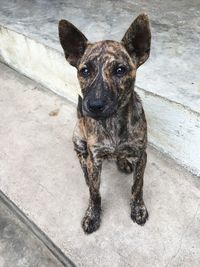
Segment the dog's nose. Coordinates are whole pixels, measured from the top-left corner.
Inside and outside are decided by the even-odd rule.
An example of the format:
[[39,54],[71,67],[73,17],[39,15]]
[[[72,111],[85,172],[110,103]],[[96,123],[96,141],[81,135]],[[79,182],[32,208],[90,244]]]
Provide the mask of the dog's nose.
[[105,105],[105,101],[99,99],[97,100],[89,100],[87,105],[89,110],[92,112],[98,112],[102,111]]

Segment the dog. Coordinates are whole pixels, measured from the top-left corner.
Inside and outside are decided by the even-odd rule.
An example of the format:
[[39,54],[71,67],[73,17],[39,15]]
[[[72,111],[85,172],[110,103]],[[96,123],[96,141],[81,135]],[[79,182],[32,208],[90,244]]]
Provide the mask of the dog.
[[141,101],[138,95],[134,90],[137,68],[145,62],[148,58],[150,53],[151,35],[148,16],[145,14],[140,14],[133,22],[120,42],[108,40],[90,43],[84,35],[72,24],[64,19],[59,22],[59,36],[61,45],[64,51],[65,57],[68,62],[77,69],[77,74],[82,94],[78,99],[77,113],[78,121],[73,134],[73,144],[81,165],[87,185],[89,188],[89,204],[82,222],[82,227],[85,233],[91,233],[95,231],[99,228],[101,219],[101,210],[100,179],[102,167],[102,163],[105,158],[111,158],[115,159],[119,170],[125,173],[129,173],[133,172],[133,181],[130,204],[131,208],[131,217],[133,221],[140,225],[144,225],[148,217],[148,212],[143,199],[143,177],[147,159],[146,149],[147,145],[147,125]]

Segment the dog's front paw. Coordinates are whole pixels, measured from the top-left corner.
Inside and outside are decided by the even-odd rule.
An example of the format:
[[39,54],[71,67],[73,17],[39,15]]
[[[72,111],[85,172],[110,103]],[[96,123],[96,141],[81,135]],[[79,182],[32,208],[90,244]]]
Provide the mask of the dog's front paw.
[[93,207],[89,206],[82,221],[82,227],[85,233],[89,234],[97,230],[100,226],[100,221],[101,208],[97,207]]
[[126,159],[118,159],[117,162],[117,166],[120,171],[124,173],[129,174],[133,171],[133,167],[131,163]]
[[140,203],[140,202],[138,203],[134,201],[134,202],[131,203],[131,217],[133,221],[134,222],[135,222],[140,225],[144,225],[146,221],[148,218],[148,212],[144,203]]

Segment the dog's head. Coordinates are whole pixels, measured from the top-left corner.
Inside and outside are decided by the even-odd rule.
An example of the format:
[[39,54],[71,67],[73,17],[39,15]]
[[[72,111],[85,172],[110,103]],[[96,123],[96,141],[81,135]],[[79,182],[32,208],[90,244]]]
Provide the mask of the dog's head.
[[147,15],[141,13],[131,25],[125,34],[121,42],[107,40],[94,43],[90,43],[87,39],[76,27],[66,20],[61,20],[59,23],[59,35],[61,44],[64,50],[65,56],[68,62],[73,66],[77,68],[79,81],[83,97],[82,104],[82,108],[84,115],[94,118],[105,118],[111,116],[119,108],[127,103],[133,91],[137,68],[145,62],[149,56],[150,52],[151,33],[150,32],[149,21]]

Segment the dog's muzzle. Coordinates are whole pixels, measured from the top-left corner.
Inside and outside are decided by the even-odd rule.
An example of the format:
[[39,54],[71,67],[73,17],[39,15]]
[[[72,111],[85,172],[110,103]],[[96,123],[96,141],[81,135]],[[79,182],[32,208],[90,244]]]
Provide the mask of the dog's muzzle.
[[86,100],[86,98],[83,102],[82,111],[83,109],[83,114],[88,117],[94,118],[95,119],[106,118],[112,115],[115,111],[113,103],[109,103],[108,101],[100,99],[90,99]]
[[98,100],[88,100],[87,105],[88,110],[91,112],[95,113],[99,113],[103,111],[105,107],[106,103],[106,102],[100,99],[96,99]]

